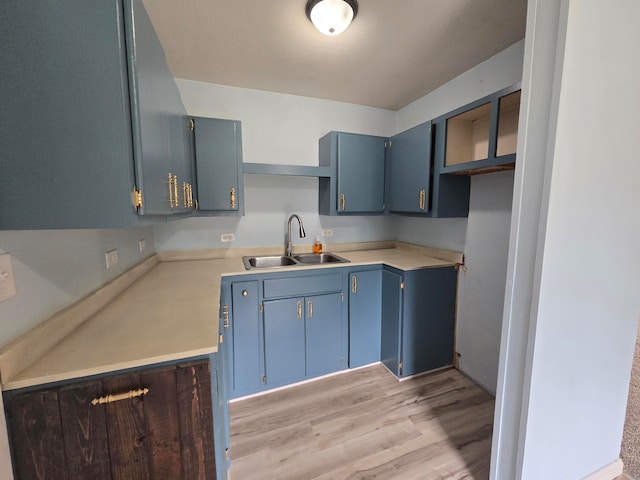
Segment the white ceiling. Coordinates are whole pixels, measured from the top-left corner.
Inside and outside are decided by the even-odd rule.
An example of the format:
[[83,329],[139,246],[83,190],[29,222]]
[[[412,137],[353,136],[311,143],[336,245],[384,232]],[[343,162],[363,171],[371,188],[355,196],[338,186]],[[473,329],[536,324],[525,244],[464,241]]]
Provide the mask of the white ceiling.
[[359,13],[345,33],[336,37],[324,36],[315,29],[305,15],[306,0],[143,0],[165,50],[169,67],[174,77],[232,86],[335,100],[396,110],[417,99],[524,37],[527,0],[359,0]]

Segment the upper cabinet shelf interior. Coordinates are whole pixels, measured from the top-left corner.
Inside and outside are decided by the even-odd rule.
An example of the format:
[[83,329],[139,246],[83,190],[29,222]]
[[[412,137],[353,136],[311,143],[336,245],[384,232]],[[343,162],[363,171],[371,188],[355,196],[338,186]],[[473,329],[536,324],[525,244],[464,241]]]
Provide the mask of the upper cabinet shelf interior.
[[503,90],[453,111],[437,120],[440,130],[439,140],[445,144],[440,150],[443,154],[443,158],[439,159],[441,163],[441,173],[453,173],[470,175],[514,168],[516,151],[520,95],[519,84]]

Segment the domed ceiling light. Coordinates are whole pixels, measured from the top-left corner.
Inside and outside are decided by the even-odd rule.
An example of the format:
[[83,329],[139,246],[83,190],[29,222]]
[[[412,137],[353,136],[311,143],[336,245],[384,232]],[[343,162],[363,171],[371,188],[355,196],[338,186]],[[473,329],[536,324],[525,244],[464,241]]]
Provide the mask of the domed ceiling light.
[[317,29],[322,33],[326,35],[333,36],[340,34],[348,27],[358,11],[358,5],[356,0],[308,0],[306,7],[306,12],[307,16]]

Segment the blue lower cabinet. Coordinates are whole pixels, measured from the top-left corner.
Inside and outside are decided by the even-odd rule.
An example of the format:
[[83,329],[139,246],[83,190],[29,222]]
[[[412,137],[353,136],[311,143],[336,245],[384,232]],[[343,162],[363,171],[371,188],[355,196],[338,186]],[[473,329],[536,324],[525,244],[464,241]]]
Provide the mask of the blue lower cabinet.
[[381,360],[386,367],[399,377],[405,377],[447,366],[453,364],[457,273],[453,266],[403,272],[387,269],[383,270],[382,309],[382,333]]
[[381,358],[381,324],[382,294],[382,269],[350,272],[349,278],[349,367],[353,368],[379,362]]
[[266,384],[271,387],[283,385],[304,379],[305,375],[305,328],[304,297],[266,301],[264,303],[264,333]]
[[305,340],[306,350],[306,377],[313,377],[337,371],[344,367],[344,359],[342,355],[342,346],[341,342],[342,332],[342,302],[340,293],[333,293],[329,294],[318,295],[305,298],[306,316],[306,336]]
[[234,397],[251,393],[262,387],[262,372],[260,330],[260,319],[258,289],[259,281],[247,281],[245,282],[234,282],[231,286],[231,310],[228,314],[229,319],[228,350],[227,358],[230,362],[232,392]]

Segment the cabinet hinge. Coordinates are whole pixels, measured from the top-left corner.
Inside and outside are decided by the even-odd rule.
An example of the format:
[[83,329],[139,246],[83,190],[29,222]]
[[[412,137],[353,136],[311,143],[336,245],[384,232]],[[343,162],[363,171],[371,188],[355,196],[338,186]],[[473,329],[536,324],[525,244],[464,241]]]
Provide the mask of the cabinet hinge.
[[230,453],[228,448],[226,449],[225,450],[225,459],[229,459],[230,457]]
[[219,344],[223,344],[224,343],[224,339],[223,334],[219,334]]
[[400,373],[402,372],[403,364],[403,363],[401,360],[398,364],[398,366]]
[[405,283],[403,280],[400,285],[401,290],[404,290],[405,288]]
[[264,311],[264,308],[263,303],[260,303],[259,307],[259,311],[262,312]]
[[391,147],[392,143],[392,141],[390,140],[388,140],[384,142],[384,145],[385,149]]
[[142,206],[142,194],[141,190],[140,190],[135,187],[134,188],[132,192],[132,203],[134,207],[138,210],[143,207]]
[[341,302],[344,302],[344,295],[345,294],[341,293]]
[[266,375],[263,375],[262,379],[262,383],[265,384],[266,384]]
[[188,124],[189,130],[193,131],[195,127],[195,124],[193,118],[190,119]]

